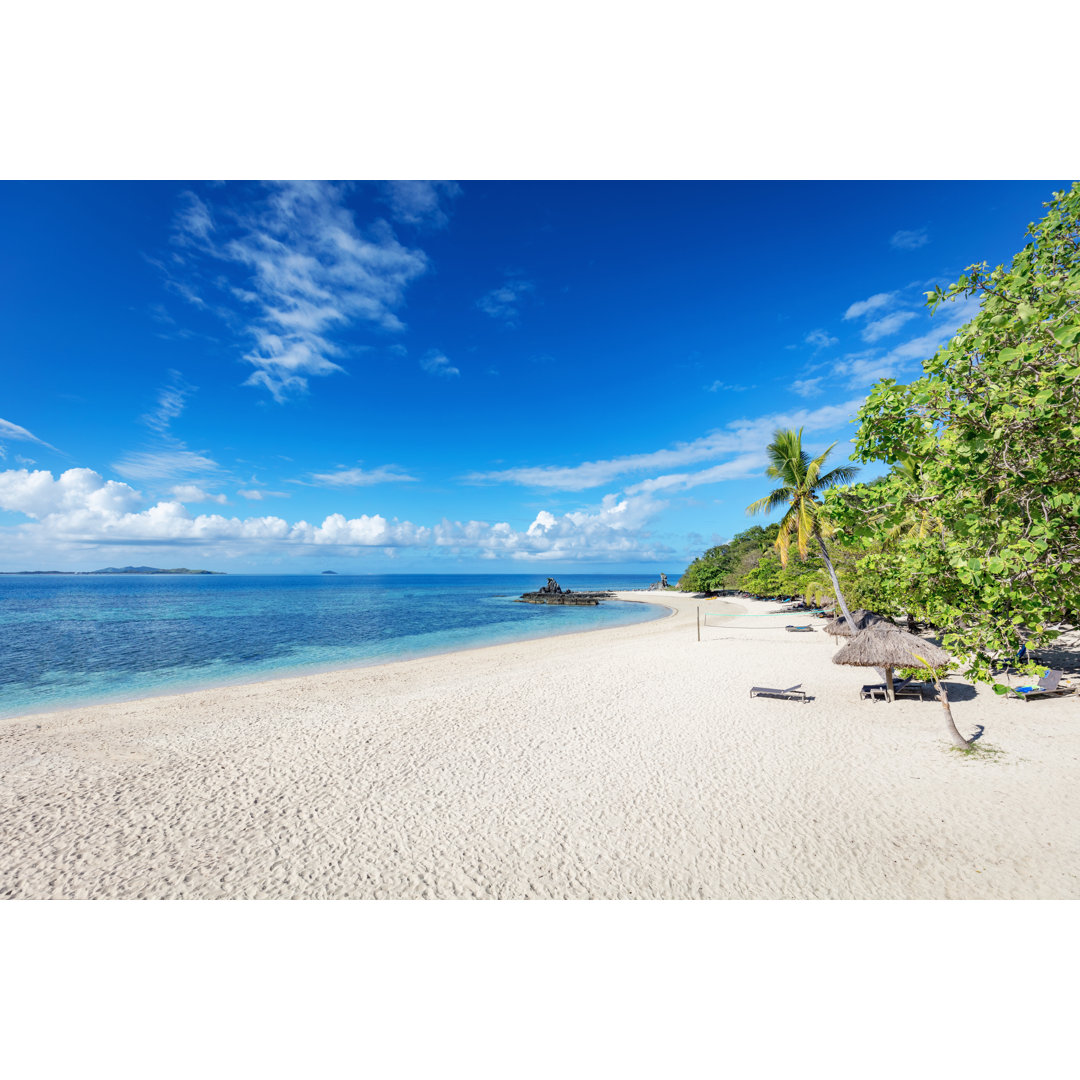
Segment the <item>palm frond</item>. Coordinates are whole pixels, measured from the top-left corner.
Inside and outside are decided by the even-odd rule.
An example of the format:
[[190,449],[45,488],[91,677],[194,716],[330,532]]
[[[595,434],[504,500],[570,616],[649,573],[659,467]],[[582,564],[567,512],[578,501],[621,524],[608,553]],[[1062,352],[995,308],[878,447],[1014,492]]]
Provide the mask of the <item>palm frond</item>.
[[857,466],[841,466],[832,470],[823,476],[817,479],[812,488],[815,492],[824,490],[842,484],[850,483],[860,470]]
[[790,487],[782,487],[759,499],[747,507],[746,514],[751,515],[770,512],[791,500],[793,493]]

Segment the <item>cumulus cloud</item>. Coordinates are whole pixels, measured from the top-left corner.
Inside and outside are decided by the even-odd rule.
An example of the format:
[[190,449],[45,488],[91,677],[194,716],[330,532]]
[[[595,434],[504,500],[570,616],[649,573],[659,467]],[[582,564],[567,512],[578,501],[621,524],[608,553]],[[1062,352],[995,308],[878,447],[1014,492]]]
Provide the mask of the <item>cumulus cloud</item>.
[[509,326],[516,326],[520,312],[519,309],[522,299],[534,291],[534,285],[528,281],[511,277],[502,285],[485,294],[476,302],[479,309],[493,318]]
[[471,474],[463,478],[470,483],[509,483],[530,487],[569,491],[579,491],[612,483],[621,477],[644,472],[656,472],[727,456],[751,453],[766,445],[777,428],[804,427],[807,431],[826,430],[848,421],[862,403],[862,398],[823,407],[814,410],[800,409],[734,421],[720,430],[672,448],[567,466],[528,466]]
[[405,224],[435,228],[444,228],[450,221],[443,205],[462,194],[459,184],[451,181],[400,180],[383,182],[379,187],[394,219]]
[[420,362],[420,367],[430,375],[445,377],[453,377],[460,376],[460,370],[451,364],[450,360],[440,352],[433,350],[426,355]]
[[367,470],[358,467],[352,468],[339,468],[336,472],[311,474],[310,482],[319,486],[346,487],[367,486],[391,482],[415,482],[417,478],[406,473],[392,464]]
[[894,248],[901,250],[916,250],[929,243],[929,237],[926,227],[913,230],[897,230],[890,239],[890,245]]
[[673,551],[650,537],[647,526],[666,505],[645,494],[623,498],[607,495],[599,505],[558,515],[542,509],[525,529],[515,529],[508,522],[442,521],[432,528],[371,513],[352,518],[333,512],[318,524],[269,516],[242,518],[190,513],[178,498],[140,509],[144,498],[127,484],[106,480],[90,469],[71,469],[57,477],[46,471],[0,470],[0,508],[21,513],[32,521],[2,534],[17,537],[43,551],[70,545],[225,545],[266,548],[271,547],[334,546],[342,549],[430,547],[523,559],[653,558]]
[[[187,192],[176,220],[176,260],[187,279],[175,272],[172,279],[202,301],[190,278],[194,277],[204,293],[212,289],[225,299],[224,316],[239,319],[251,346],[242,358],[255,369],[245,384],[264,387],[280,402],[307,389],[309,377],[341,372],[342,347],[333,340],[334,333],[360,321],[390,332],[403,329],[397,313],[408,285],[428,268],[424,252],[403,247],[385,221],[361,228],[345,202],[347,186],[320,182],[270,184],[263,199],[238,211],[222,204],[214,213],[195,193]],[[222,278],[222,269],[234,276]]]

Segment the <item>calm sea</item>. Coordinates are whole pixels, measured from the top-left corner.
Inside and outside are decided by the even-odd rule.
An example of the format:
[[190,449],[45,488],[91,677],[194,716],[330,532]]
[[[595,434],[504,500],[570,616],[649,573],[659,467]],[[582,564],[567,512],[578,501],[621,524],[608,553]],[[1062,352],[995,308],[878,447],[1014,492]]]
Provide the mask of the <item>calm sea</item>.
[[[514,598],[543,584],[543,576],[521,575],[254,576],[0,576],[0,717],[88,704],[427,655],[492,644],[647,621],[665,613],[659,606],[609,601],[597,607],[558,607],[514,603]],[[559,575],[563,588],[642,588],[656,580],[655,575]]]

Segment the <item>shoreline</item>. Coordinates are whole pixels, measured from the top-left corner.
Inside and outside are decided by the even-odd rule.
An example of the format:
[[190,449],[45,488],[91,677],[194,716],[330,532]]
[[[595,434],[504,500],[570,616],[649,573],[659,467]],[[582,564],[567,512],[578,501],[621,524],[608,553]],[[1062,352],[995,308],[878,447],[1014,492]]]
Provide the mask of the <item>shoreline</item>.
[[[595,628],[564,629],[553,633],[538,633],[485,644],[470,644],[455,648],[437,648],[433,650],[405,651],[393,657],[382,656],[366,660],[356,658],[328,664],[315,663],[303,669],[283,665],[273,673],[243,674],[228,679],[185,682],[183,686],[90,698],[26,712],[0,714],[0,725],[63,712],[118,705],[233,687],[275,682],[295,678],[313,677],[339,672],[421,660],[436,656],[457,654],[506,644],[614,630],[640,624],[636,621]],[[653,603],[626,595],[619,595],[612,598],[625,603]],[[658,615],[640,622],[649,622],[666,616]],[[676,611],[668,605],[671,615]]]
[[[953,710],[962,731],[981,725],[1002,756],[973,761],[950,752],[936,702],[860,702],[857,689],[872,673],[830,664],[836,648],[824,633],[788,634],[764,615],[776,605],[739,600],[745,618],[695,634],[696,599],[688,594],[655,594],[666,614],[646,622],[488,646],[416,659],[15,718],[0,725],[0,896],[5,898],[320,899],[484,898],[661,899],[1080,899],[1080,727],[1076,699],[1017,702],[957,682]],[[747,696],[749,686],[797,684],[811,693],[809,704]]]

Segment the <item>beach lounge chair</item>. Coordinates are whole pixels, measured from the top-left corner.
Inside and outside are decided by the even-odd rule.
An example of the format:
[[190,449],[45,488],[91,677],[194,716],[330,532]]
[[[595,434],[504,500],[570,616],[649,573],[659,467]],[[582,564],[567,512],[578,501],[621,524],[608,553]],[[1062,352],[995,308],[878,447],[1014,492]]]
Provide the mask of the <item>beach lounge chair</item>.
[[1055,669],[1050,669],[1042,676],[1036,686],[1022,686],[1015,688],[1010,688],[1007,692],[1007,696],[1027,700],[1034,698],[1054,696],[1067,696],[1076,693],[1077,687],[1071,684],[1061,685],[1061,680],[1064,674],[1063,670]]
[[774,697],[789,700],[801,701],[805,703],[809,700],[805,692],[795,687],[784,689],[761,687],[751,687],[750,692],[750,698],[759,696]]
[[786,631],[791,632],[814,632],[814,627],[807,625],[795,625],[789,624],[785,626]]

